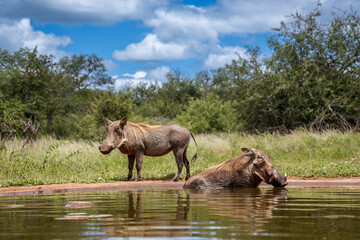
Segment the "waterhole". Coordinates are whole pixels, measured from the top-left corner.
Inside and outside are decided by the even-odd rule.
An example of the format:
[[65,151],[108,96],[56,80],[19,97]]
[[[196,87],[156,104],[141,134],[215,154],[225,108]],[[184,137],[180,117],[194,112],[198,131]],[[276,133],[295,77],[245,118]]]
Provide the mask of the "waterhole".
[[259,189],[230,189],[211,191],[167,190],[101,191],[97,192],[52,194],[6,197],[0,197],[0,239],[160,239],[314,239],[360,239],[360,190],[355,188],[299,188],[279,189],[261,188]]

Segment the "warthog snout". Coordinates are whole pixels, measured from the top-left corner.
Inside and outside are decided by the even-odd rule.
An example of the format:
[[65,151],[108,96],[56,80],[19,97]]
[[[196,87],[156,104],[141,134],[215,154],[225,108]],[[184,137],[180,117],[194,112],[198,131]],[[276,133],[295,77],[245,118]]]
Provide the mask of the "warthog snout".
[[273,176],[270,178],[269,183],[275,187],[283,187],[287,185],[288,184],[287,181],[287,177],[285,173],[285,175],[281,175],[274,167],[273,172]]
[[242,150],[246,153],[250,155],[251,155],[255,169],[255,173],[259,178],[267,183],[272,185],[275,187],[283,187],[287,185],[287,177],[284,175],[282,175],[275,169],[270,160],[270,157],[266,154],[256,149],[243,148]]
[[103,145],[99,145],[99,151],[103,154],[108,154],[114,149],[113,145],[112,145],[105,147]]
[[119,144],[116,145],[116,146],[113,144],[105,144],[99,145],[99,149],[101,153],[106,154],[110,153],[113,150],[118,148],[128,141],[127,139],[122,139]]

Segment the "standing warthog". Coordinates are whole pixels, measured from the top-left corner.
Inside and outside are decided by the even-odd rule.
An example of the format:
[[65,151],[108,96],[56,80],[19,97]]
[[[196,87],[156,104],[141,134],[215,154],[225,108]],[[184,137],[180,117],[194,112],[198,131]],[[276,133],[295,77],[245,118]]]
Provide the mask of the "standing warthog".
[[278,173],[271,163],[268,155],[256,149],[250,148],[242,148],[243,154],[239,156],[230,159],[217,166],[212,167],[194,175],[187,180],[184,185],[184,188],[189,189],[218,188],[227,188],[231,187],[246,188],[256,188],[263,181],[276,187],[283,187],[287,185],[286,173],[285,176]]
[[136,181],[141,180],[141,171],[143,159],[143,155],[156,157],[157,156],[161,156],[173,151],[178,168],[178,170],[175,176],[172,180],[177,181],[182,170],[183,164],[185,164],[186,170],[186,179],[190,178],[190,169],[189,162],[186,156],[186,151],[190,141],[190,136],[192,137],[196,145],[196,152],[192,159],[196,158],[198,149],[195,139],[191,132],[185,128],[177,125],[169,125],[151,126],[141,123],[134,123],[127,121],[127,117],[125,117],[120,120],[113,122],[105,118],[107,129],[107,137],[99,147],[100,152],[104,154],[108,154],[114,149],[119,149],[121,153],[128,155],[128,167],[129,171],[127,179],[129,181],[132,177],[132,173],[135,160],[136,158],[136,164],[137,174]]

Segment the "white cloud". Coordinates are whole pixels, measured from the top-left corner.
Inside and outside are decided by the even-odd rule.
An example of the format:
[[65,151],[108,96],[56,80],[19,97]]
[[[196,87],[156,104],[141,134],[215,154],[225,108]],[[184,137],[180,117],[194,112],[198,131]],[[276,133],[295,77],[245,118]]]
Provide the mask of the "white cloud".
[[21,1],[16,1],[0,0],[0,16],[15,19],[20,16],[34,19],[39,22],[45,22],[68,23],[75,24],[90,23],[98,25],[105,24],[110,24],[125,20],[143,19],[153,14],[153,9],[157,7],[167,6],[169,0],[148,0],[144,1],[140,0],[104,0],[100,1],[96,0],[83,0],[79,1],[67,0],[59,0],[55,1],[43,0]]
[[171,72],[170,71],[170,68],[167,66],[163,66],[150,70],[148,73],[148,79],[151,79],[153,81],[162,81],[166,80],[167,73]]
[[232,60],[234,60],[238,59],[238,54],[242,57],[246,58],[246,51],[244,48],[238,47],[227,47],[221,48],[219,45],[218,48],[216,52],[210,53],[205,61],[204,66],[207,68],[213,69],[215,68],[222,67],[226,64],[230,64]]
[[[146,21],[151,19],[155,20],[160,17],[154,17],[155,10],[167,12],[170,15],[179,15],[190,16],[188,23],[195,19],[205,19],[212,24],[218,20],[228,22],[233,19],[232,23],[228,24],[229,30],[234,26],[246,27],[251,26],[248,30],[260,31],[267,30],[269,26],[274,27],[272,24],[279,24],[280,19],[292,12],[313,9],[318,0],[275,0],[271,1],[267,0],[217,0],[216,2],[205,7],[197,7],[193,5],[185,5],[180,3],[183,1],[163,0],[104,0],[100,1],[96,0],[81,0],[77,1],[69,0],[33,0],[29,1],[19,0],[0,0],[0,16],[4,18],[17,19],[25,17],[30,18],[43,23],[64,23],[81,24],[85,23],[100,24],[110,24],[125,20],[141,20]],[[343,8],[348,8],[351,4],[355,8],[359,7],[359,0],[322,0],[321,2],[326,9],[331,10],[332,6]],[[216,29],[216,31],[221,31],[221,29]],[[237,18],[240,22],[236,22]]]
[[216,40],[218,36],[217,27],[219,21],[215,19],[212,19],[205,15],[193,10],[185,8],[180,11],[169,11],[165,9],[161,9],[156,11],[156,17],[144,22],[149,26],[153,27],[156,35],[163,39],[167,41],[179,41],[186,42],[190,39],[198,41],[199,40]]
[[119,65],[110,60],[103,60],[103,63],[107,71],[111,71],[114,70],[119,67]]
[[124,75],[121,76],[117,75],[113,75],[112,78],[114,82],[114,88],[118,90],[124,88],[124,87],[129,85],[132,86],[136,85],[142,82],[143,81],[147,81],[145,80],[132,78],[128,78],[124,77]]
[[152,34],[148,34],[140,43],[137,43],[128,45],[124,51],[115,50],[113,54],[114,58],[121,61],[131,60],[140,61],[149,61],[170,60],[186,59],[189,56],[187,52],[187,47],[183,45],[171,42],[167,43],[164,43],[159,40],[156,35]]
[[200,13],[206,13],[207,11],[205,8],[201,7],[197,7],[194,5],[184,5],[185,8],[187,8],[198,11]]
[[129,77],[135,79],[142,79],[146,77],[147,73],[143,71],[138,71],[134,74],[131,74],[127,73],[122,75],[125,77]]
[[152,81],[148,79],[145,78],[146,74],[146,72],[139,71],[134,74],[130,74],[128,73],[124,74],[121,76],[116,75],[112,76],[112,77],[114,81],[115,89],[120,89],[124,87],[129,85],[131,86],[135,86],[141,83],[152,83]]
[[133,74],[127,73],[122,75],[122,76],[115,75],[114,74],[113,79],[115,83],[115,89],[120,89],[127,85],[131,85],[132,86],[137,85],[141,83],[153,83],[157,82],[160,83],[166,79],[166,75],[170,70],[170,68],[166,66],[162,66],[154,69],[147,71],[149,72],[142,71],[138,71]]
[[0,48],[6,49],[11,51],[15,51],[22,47],[33,48],[37,46],[39,53],[44,54],[51,54],[57,57],[61,57],[65,55],[65,52],[58,49],[60,47],[64,47],[73,42],[69,37],[65,36],[57,36],[53,34],[46,34],[40,31],[34,31],[30,23],[29,19],[25,18],[19,21],[2,21],[0,24]]
[[[278,26],[281,20],[285,19],[286,15],[295,11],[297,5],[301,9],[310,5],[315,7],[316,3],[309,1],[294,1],[297,3],[291,4],[284,0],[277,0],[278,5],[273,2],[264,0],[257,1],[249,0],[236,1],[224,0],[219,0],[216,4],[205,7],[199,8],[192,5],[177,5],[173,4],[167,8],[156,8],[155,14],[144,20],[145,25],[153,28],[153,33],[147,35],[141,42],[128,45],[124,50],[118,50],[114,51],[113,56],[115,59],[124,61],[128,60],[137,61],[162,61],[186,59],[197,57],[211,53],[206,65],[214,66],[227,61],[229,54],[227,53],[211,52],[216,48],[220,41],[220,36],[235,35],[245,35],[251,33],[259,33],[268,31],[273,27]],[[215,59],[218,55],[221,59]]]
[[[187,42],[192,45],[194,41],[209,41],[212,43],[218,43],[220,35],[229,34],[243,34],[264,32],[269,31],[271,27],[275,27],[290,13],[296,10],[295,5],[290,4],[283,0],[278,0],[279,5],[271,1],[264,0],[260,1],[246,0],[239,1],[219,0],[216,5],[212,5],[208,7],[199,9],[191,6],[186,6],[170,9],[161,8],[156,10],[154,18],[145,19],[145,24],[153,28],[156,35],[164,41]],[[305,4],[299,3],[301,9]],[[315,6],[311,1],[310,3]],[[306,2],[309,5],[309,1]]]

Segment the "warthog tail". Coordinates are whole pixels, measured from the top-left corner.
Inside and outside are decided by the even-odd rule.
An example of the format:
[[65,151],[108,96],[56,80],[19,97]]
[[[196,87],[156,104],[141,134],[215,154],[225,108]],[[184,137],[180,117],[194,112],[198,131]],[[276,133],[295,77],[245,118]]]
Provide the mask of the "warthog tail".
[[196,152],[194,156],[192,157],[191,162],[193,162],[197,159],[198,147],[198,146],[194,137],[192,133],[190,131],[191,136],[193,139],[196,146]]

